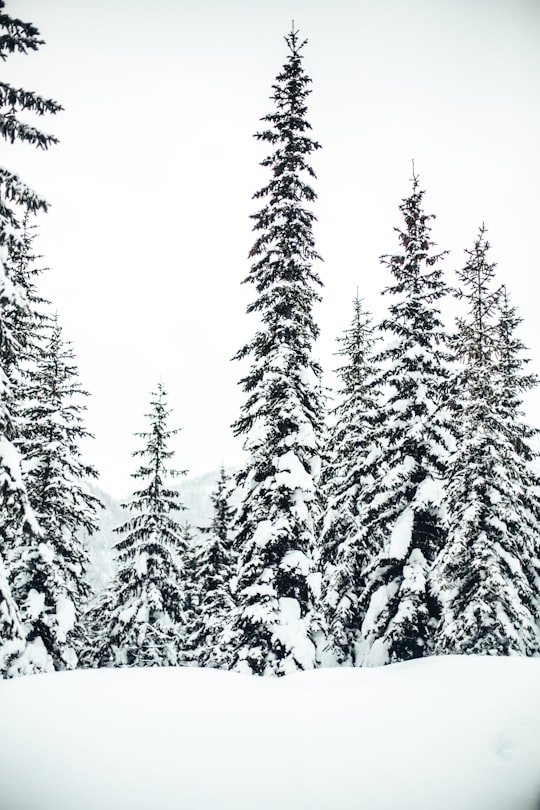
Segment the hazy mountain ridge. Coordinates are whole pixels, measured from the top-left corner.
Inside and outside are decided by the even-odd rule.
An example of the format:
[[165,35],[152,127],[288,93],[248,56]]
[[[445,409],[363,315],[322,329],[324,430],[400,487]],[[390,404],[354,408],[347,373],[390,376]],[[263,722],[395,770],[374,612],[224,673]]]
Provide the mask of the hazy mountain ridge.
[[[114,497],[103,490],[93,482],[88,481],[87,485],[90,492],[101,500],[104,507],[100,515],[100,525],[98,531],[86,539],[91,564],[88,574],[89,581],[95,592],[99,592],[109,584],[114,576],[116,568],[114,556],[114,545],[119,539],[114,530],[128,518],[129,512],[121,506],[127,499]],[[210,523],[212,515],[212,506],[210,498],[219,476],[219,469],[196,477],[183,479],[173,488],[179,491],[186,509],[176,517],[182,523],[189,523],[195,530]],[[196,530],[193,538],[196,540],[198,535]]]

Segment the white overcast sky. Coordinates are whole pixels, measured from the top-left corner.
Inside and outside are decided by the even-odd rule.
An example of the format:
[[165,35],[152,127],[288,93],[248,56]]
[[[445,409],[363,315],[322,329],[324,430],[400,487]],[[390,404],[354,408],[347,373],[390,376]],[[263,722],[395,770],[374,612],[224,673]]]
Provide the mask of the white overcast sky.
[[[67,338],[74,342],[82,383],[91,393],[86,423],[97,438],[84,451],[100,471],[102,487],[119,496],[132,491],[134,432],[144,428],[149,393],[161,377],[170,394],[171,425],[183,428],[175,443],[177,465],[195,475],[240,461],[241,449],[229,430],[244,399],[237,383],[243,369],[229,360],[255,330],[255,320],[243,313],[254,292],[240,283],[248,271],[254,193],[267,177],[258,165],[267,152],[252,136],[271,106],[271,85],[287,54],[283,36],[294,22],[308,41],[303,64],[314,81],[308,117],[323,148],[313,160],[317,173],[316,244],[325,261],[318,267],[326,288],[316,314],[322,333],[316,351],[327,373],[336,365],[335,339],[348,324],[356,288],[376,317],[383,314],[386,301],[379,294],[390,280],[377,258],[397,247],[393,227],[401,225],[398,203],[409,192],[412,158],[426,192],[426,210],[437,215],[432,234],[441,249],[450,249],[446,267],[460,266],[483,220],[488,228],[494,261],[525,321],[521,333],[540,372],[539,278],[540,4],[537,0],[157,0],[8,0],[5,10],[37,25],[47,44],[37,54],[10,57],[1,67],[4,80],[57,99],[66,111],[45,123],[62,141],[47,153],[3,143],[1,160],[50,201],[52,211],[40,220],[40,250],[50,271],[42,280],[42,290],[56,305]],[[538,395],[529,405],[533,422],[540,423]]]

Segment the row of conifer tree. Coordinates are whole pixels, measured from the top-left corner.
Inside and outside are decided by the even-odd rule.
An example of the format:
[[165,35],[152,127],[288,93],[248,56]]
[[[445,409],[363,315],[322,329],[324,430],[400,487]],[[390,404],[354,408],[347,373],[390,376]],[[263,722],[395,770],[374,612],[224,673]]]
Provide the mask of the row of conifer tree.
[[[222,468],[212,500],[212,524],[198,531],[185,522],[172,459],[168,396],[160,383],[152,397],[134,475],[139,484],[127,505],[131,517],[117,528],[117,573],[109,587],[94,595],[88,584],[88,539],[99,526],[100,503],[85,483],[97,473],[81,458],[84,400],[71,347],[38,290],[31,217],[48,205],[10,171],[0,168],[0,671],[5,676],[86,666],[202,665],[263,674],[281,674],[322,665],[378,665],[437,653],[530,654],[540,653],[540,484],[534,469],[536,431],[523,420],[522,397],[537,381],[528,372],[516,330],[520,321],[505,289],[497,284],[483,225],[457,274],[459,290],[451,290],[443,276],[445,253],[436,253],[417,175],[400,207],[399,252],[381,258],[388,272],[388,316],[376,326],[357,296],[351,322],[340,340],[340,387],[329,410],[312,348],[319,332],[312,313],[321,291],[313,233],[314,173],[308,158],[320,146],[311,136],[306,105],[311,83],[303,68],[303,43],[294,29],[286,38],[288,56],[273,85],[273,107],[256,137],[268,146],[268,183],[254,195],[260,207],[253,215],[255,237],[247,280],[257,292],[248,312],[258,313],[259,328],[237,355],[247,370],[241,382],[246,398],[233,432],[243,440],[247,460],[231,477]],[[19,113],[54,114],[62,109],[56,102],[0,82],[0,129],[6,142],[20,140],[45,149],[56,139],[19,119]],[[42,43],[36,27],[7,15],[0,0],[0,56],[37,49]],[[458,296],[462,313],[450,333],[443,324],[444,303]]]

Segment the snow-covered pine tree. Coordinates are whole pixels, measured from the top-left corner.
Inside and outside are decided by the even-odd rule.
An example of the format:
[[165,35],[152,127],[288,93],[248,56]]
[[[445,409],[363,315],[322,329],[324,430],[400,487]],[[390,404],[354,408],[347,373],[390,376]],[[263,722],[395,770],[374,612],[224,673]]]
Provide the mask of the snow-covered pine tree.
[[[2,167],[0,171],[0,567],[4,568],[2,559],[6,552],[6,543],[15,535],[37,535],[39,530],[31,511],[20,469],[20,457],[13,443],[16,432],[13,419],[13,377],[28,337],[21,325],[28,325],[27,313],[30,307],[25,288],[21,285],[17,273],[17,258],[21,248],[20,237],[21,224],[25,214],[47,210],[47,203],[10,171]],[[56,102],[41,97],[32,92],[13,87],[7,83],[0,81],[0,135],[10,143],[21,141],[45,149],[57,140],[52,135],[46,134],[20,120],[19,114],[26,111],[39,115],[58,112],[61,108]],[[43,43],[35,26],[12,17],[4,12],[5,2],[0,0],[0,58],[4,62],[9,54],[37,50]],[[4,644],[9,648],[11,657],[14,653],[13,639],[8,628],[12,628],[20,643],[20,623],[17,617],[0,627],[0,674],[6,673],[6,665],[2,665]],[[9,578],[3,578],[3,606],[11,605],[10,614],[17,609],[10,592]]]
[[406,660],[430,653],[434,622],[438,617],[438,606],[429,589],[430,569],[445,540],[445,522],[441,507],[443,478],[446,472],[446,460],[451,440],[450,417],[444,405],[448,376],[447,340],[440,315],[440,303],[448,291],[442,276],[441,259],[445,253],[435,253],[428,222],[434,217],[423,212],[424,191],[419,188],[418,178],[414,175],[412,193],[400,206],[405,222],[404,230],[396,229],[403,252],[381,258],[394,276],[394,283],[383,292],[392,296],[388,316],[381,325],[390,340],[379,356],[383,369],[381,379],[388,392],[388,399],[381,412],[381,424],[376,436],[380,452],[373,466],[374,480],[365,492],[360,520],[361,528],[358,542],[370,544],[379,549],[367,572],[363,600],[366,612],[362,627],[358,663],[374,665]]
[[231,581],[236,572],[236,556],[233,549],[231,528],[234,514],[234,510],[230,503],[230,481],[222,465],[215,490],[211,496],[213,515],[211,525],[200,529],[203,539],[196,552],[195,570],[198,596],[193,631],[192,642],[196,658],[200,666],[220,666],[225,653],[220,647],[223,630],[229,620],[233,605],[231,590]]
[[[48,211],[48,203],[22,182],[20,178],[2,166],[0,172],[0,262],[2,266],[2,308],[3,336],[2,351],[5,365],[9,367],[14,365],[29,336],[28,321],[29,310],[36,300],[30,279],[34,272],[28,272],[29,249],[31,242],[29,216]],[[47,114],[55,114],[63,109],[58,103],[21,88],[15,88],[4,82],[0,82],[0,135],[11,144],[21,141],[45,150],[51,145],[58,142],[54,136],[26,123],[19,118],[20,113],[27,112],[40,117]],[[5,6],[4,0],[0,0],[0,58],[4,61],[10,53],[26,53],[30,50],[36,51],[43,44],[38,31],[33,25],[14,18],[2,11]]]
[[182,558],[182,571],[184,587],[184,599],[183,622],[184,629],[183,640],[183,654],[182,663],[186,665],[198,665],[199,652],[198,647],[198,638],[196,629],[199,625],[201,591],[198,573],[198,558],[197,553],[198,545],[196,535],[196,529],[187,521],[182,524],[181,533],[182,546],[184,550]]
[[312,227],[315,217],[309,206],[317,196],[307,180],[316,176],[307,159],[319,146],[309,135],[306,103],[311,81],[304,71],[302,51],[305,44],[294,29],[285,38],[289,53],[272,89],[275,109],[262,120],[269,126],[255,136],[275,149],[261,164],[272,172],[269,182],[255,194],[255,199],[265,201],[253,217],[258,235],[249,255],[255,260],[245,281],[254,284],[259,295],[247,310],[260,316],[260,326],[253,339],[238,352],[237,359],[251,357],[251,368],[241,382],[247,398],[234,428],[236,435],[243,436],[247,460],[237,479],[241,492],[235,523],[236,546],[240,554],[236,605],[228,631],[229,667],[259,674],[281,674],[314,666],[314,649],[310,629],[312,556],[320,510],[318,491],[322,415],[319,366],[312,357],[312,345],[319,332],[312,315],[321,282],[312,265],[319,257],[315,250]]
[[361,299],[357,295],[354,301],[354,315],[350,326],[338,340],[341,345],[338,354],[346,363],[337,370],[341,383],[338,406],[334,409],[328,444],[328,461],[323,468],[322,479],[323,500],[326,505],[320,540],[320,565],[322,576],[322,605],[323,621],[329,653],[340,663],[354,663],[355,649],[362,621],[360,598],[363,588],[363,574],[370,559],[371,550],[366,538],[359,542],[359,518],[364,488],[372,481],[371,462],[372,440],[377,424],[380,395],[378,372],[374,362],[374,348],[377,340],[371,317],[363,308]]
[[170,411],[167,405],[167,392],[160,382],[151,399],[151,410],[147,415],[150,430],[136,434],[146,445],[132,454],[144,460],[131,477],[145,482],[143,488],[135,491],[125,507],[133,513],[132,517],[115,530],[124,537],[116,544],[119,566],[117,574],[108,591],[102,595],[97,605],[88,612],[88,627],[99,631],[84,659],[86,666],[159,666],[176,665],[183,662],[186,639],[185,615],[186,601],[185,565],[186,543],[184,528],[175,518],[174,514],[185,509],[178,491],[167,486],[167,479],[186,474],[167,466],[175,453],[169,447],[170,439],[180,431],[166,427]]
[[433,573],[433,581],[443,608],[436,648],[439,653],[533,654],[539,651],[540,639],[538,627],[538,541],[540,517],[538,480],[530,466],[533,455],[529,442],[535,432],[523,422],[522,393],[536,384],[536,378],[524,372],[523,345],[514,333],[520,322],[504,291],[493,288],[495,265],[488,260],[489,243],[482,226],[465,266],[458,274],[461,285],[461,295],[468,307],[467,317],[458,319],[454,351],[463,365],[457,374],[454,389],[459,392],[460,409],[456,412],[457,448],[451,459],[447,498],[449,525],[448,542],[440,554]]
[[16,442],[23,457],[23,474],[31,506],[41,528],[41,537],[29,536],[21,547],[15,549],[11,564],[12,588],[26,630],[27,646],[32,648],[11,669],[23,672],[74,668],[77,663],[77,651],[81,643],[81,616],[83,605],[90,592],[86,579],[88,557],[82,537],[97,530],[99,500],[88,491],[84,480],[97,477],[96,469],[82,460],[80,442],[91,435],[85,428],[82,415],[86,408],[81,399],[89,395],[80,386],[72,345],[64,340],[56,314],[50,320],[48,334],[43,340],[40,353],[26,371],[23,389],[25,396],[19,415],[19,436]]

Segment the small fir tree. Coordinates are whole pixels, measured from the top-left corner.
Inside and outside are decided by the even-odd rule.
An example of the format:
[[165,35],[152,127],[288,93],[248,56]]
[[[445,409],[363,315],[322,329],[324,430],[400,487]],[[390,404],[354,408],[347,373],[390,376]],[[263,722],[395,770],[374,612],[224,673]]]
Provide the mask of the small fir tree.
[[438,607],[429,589],[429,571],[446,537],[444,515],[441,508],[442,486],[451,439],[449,414],[444,406],[448,375],[447,341],[440,315],[440,304],[447,291],[442,275],[441,260],[444,254],[434,252],[428,223],[433,217],[423,212],[423,193],[414,175],[412,194],[399,206],[406,222],[403,230],[397,229],[403,252],[382,258],[394,277],[394,284],[384,292],[393,296],[388,318],[381,325],[391,340],[379,357],[383,370],[380,378],[388,391],[388,399],[381,413],[381,423],[376,437],[379,447],[372,484],[366,488],[358,542],[371,544],[379,550],[367,572],[363,600],[366,612],[358,661],[370,665],[406,660],[429,654]]
[[533,654],[539,650],[538,613],[538,540],[540,511],[538,496],[538,480],[529,465],[534,456],[529,443],[535,432],[523,423],[522,393],[536,384],[536,378],[524,373],[523,344],[516,338],[515,331],[520,322],[504,291],[493,288],[495,265],[488,260],[489,243],[483,225],[463,270],[458,273],[463,297],[468,306],[467,319],[459,319],[454,351],[463,365],[456,377],[455,389],[460,391],[460,408],[457,414],[457,447],[451,461],[447,500],[449,520],[448,542],[438,558],[432,578],[443,607],[436,649],[440,653]]
[[[30,503],[41,528],[41,537],[28,537],[25,544],[15,549],[12,565],[13,594],[21,610],[21,617],[25,625],[28,645],[41,650],[42,656],[30,655],[39,670],[75,668],[81,638],[80,619],[83,605],[89,594],[86,575],[89,562],[82,535],[94,533],[98,525],[97,511],[101,504],[87,489],[85,479],[98,477],[95,469],[83,461],[79,443],[92,435],[85,429],[82,415],[86,408],[80,399],[89,395],[81,387],[71,344],[64,341],[56,315],[50,322],[49,333],[34,366],[28,367],[24,388],[26,399],[19,414],[20,433],[17,443],[24,458],[23,471]],[[19,665],[26,671],[32,670],[25,653]]]
[[309,137],[310,125],[306,118],[306,101],[311,83],[301,63],[304,44],[294,30],[285,38],[289,53],[273,87],[274,111],[263,119],[269,127],[258,133],[257,138],[275,148],[261,164],[271,172],[270,182],[254,195],[264,204],[253,216],[257,237],[249,256],[255,260],[246,281],[255,285],[258,296],[247,310],[260,316],[260,327],[253,339],[238,352],[237,359],[251,357],[251,366],[242,383],[247,398],[234,429],[237,436],[243,436],[247,460],[236,481],[241,492],[235,522],[236,545],[240,556],[236,603],[227,633],[230,651],[229,667],[259,674],[280,674],[313,666],[315,649],[311,637],[312,594],[309,580],[313,570],[312,557],[320,511],[318,484],[320,466],[321,422],[320,369],[310,354],[318,332],[312,313],[321,281],[311,266],[319,257],[315,250],[312,229],[315,216],[308,206],[317,198],[308,180],[316,176],[307,159],[320,145]]
[[166,391],[160,382],[151,400],[151,410],[147,415],[150,426],[148,431],[136,434],[146,443],[143,449],[135,451],[133,455],[145,459],[132,477],[145,482],[143,488],[136,491],[124,506],[134,515],[115,530],[123,537],[116,545],[119,569],[109,591],[89,613],[88,626],[101,628],[98,638],[92,642],[93,650],[85,656],[85,664],[127,666],[164,666],[182,664],[186,639],[185,614],[186,602],[185,563],[187,544],[184,528],[175,518],[175,514],[185,509],[178,492],[166,485],[167,479],[182,475],[186,472],[170,469],[168,465],[175,452],[169,448],[170,439],[180,431],[166,427],[171,412],[168,408]]
[[203,540],[197,549],[195,565],[196,577],[196,587],[198,592],[197,611],[194,620],[193,646],[196,652],[196,658],[200,666],[221,666],[225,652],[220,646],[223,631],[229,619],[233,605],[231,590],[231,583],[236,567],[236,556],[233,549],[231,528],[234,514],[234,510],[230,503],[230,482],[222,465],[216,488],[211,497],[213,516],[211,525],[201,529]]
[[341,382],[340,401],[333,413],[333,423],[329,437],[328,461],[323,471],[322,494],[326,506],[320,540],[320,564],[322,575],[322,606],[329,651],[339,663],[353,663],[362,619],[360,600],[364,571],[370,559],[369,543],[359,541],[359,522],[364,491],[373,478],[370,470],[373,434],[376,429],[380,396],[377,371],[373,356],[376,339],[370,316],[363,308],[358,295],[354,301],[354,316],[350,326],[339,340],[341,344],[339,355],[344,358],[346,364],[337,370]]

